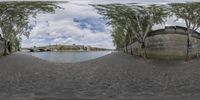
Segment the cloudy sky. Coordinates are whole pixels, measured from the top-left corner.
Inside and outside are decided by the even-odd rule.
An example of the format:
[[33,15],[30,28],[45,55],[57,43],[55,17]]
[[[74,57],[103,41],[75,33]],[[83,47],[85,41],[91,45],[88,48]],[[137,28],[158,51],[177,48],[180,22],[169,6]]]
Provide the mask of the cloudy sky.
[[[84,45],[88,45],[98,47],[111,48],[115,48],[113,45],[110,31],[110,27],[106,25],[106,20],[103,20],[101,15],[97,14],[97,11],[92,7],[87,4],[94,4],[105,3],[103,4],[112,3],[129,3],[131,2],[148,4],[155,3],[163,4],[171,2],[175,2],[196,1],[194,0],[68,0],[69,2],[68,3],[60,4],[58,5],[64,8],[62,11],[62,9],[56,10],[56,14],[39,14],[36,19],[31,19],[31,25],[34,26],[31,32],[30,38],[28,39],[24,37],[22,39],[22,47],[26,47],[41,46],[59,44],[69,45],[71,44]],[[182,20],[180,20],[176,23],[171,20],[170,20],[165,24],[168,25],[174,24],[179,25],[183,25]],[[154,27],[156,28],[160,28],[164,26],[162,26],[158,25]]]

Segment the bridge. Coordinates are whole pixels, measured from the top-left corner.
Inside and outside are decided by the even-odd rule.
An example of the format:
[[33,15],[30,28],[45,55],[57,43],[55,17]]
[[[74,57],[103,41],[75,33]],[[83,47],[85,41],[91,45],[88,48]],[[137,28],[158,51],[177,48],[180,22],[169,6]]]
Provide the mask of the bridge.
[[35,52],[41,52],[50,51],[54,51],[52,49],[44,48],[22,48],[22,51],[26,51]]
[[81,45],[49,45],[51,46],[40,47],[26,48],[22,48],[23,51],[38,52],[53,51],[62,50],[60,51],[65,50],[70,50],[85,51],[91,51],[89,50],[93,47],[87,46],[88,47]]

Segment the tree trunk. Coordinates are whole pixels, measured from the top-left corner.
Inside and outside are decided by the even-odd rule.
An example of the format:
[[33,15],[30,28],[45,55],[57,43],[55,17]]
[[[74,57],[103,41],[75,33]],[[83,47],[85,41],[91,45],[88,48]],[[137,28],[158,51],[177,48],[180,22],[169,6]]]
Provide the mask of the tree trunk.
[[127,54],[128,54],[128,49],[126,45],[125,49]]
[[3,53],[4,56],[8,55],[7,48],[7,42],[8,41],[4,40],[4,55]]
[[123,46],[124,45],[123,49],[125,54],[126,52],[126,44],[124,42]]
[[7,47],[8,45],[8,49],[9,53],[12,53],[12,43],[10,42],[9,41]]
[[131,46],[130,50],[131,48],[131,55],[133,55],[133,51]]
[[147,57],[147,55],[145,42],[144,40],[141,45],[141,47],[143,50],[143,56],[145,60]]
[[189,61],[190,59],[191,45],[190,38],[191,36],[190,32],[187,32],[187,45],[186,56],[185,61]]

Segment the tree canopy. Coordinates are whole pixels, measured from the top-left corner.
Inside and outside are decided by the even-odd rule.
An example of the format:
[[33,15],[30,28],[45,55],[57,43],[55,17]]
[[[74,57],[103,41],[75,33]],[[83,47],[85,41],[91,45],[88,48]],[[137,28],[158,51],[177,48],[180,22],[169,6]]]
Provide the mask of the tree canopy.
[[[114,40],[114,44],[118,47],[116,48],[122,48],[122,47],[126,48],[128,44],[129,45],[131,44],[135,41],[137,41],[142,44],[142,48],[145,47],[145,40],[148,33],[148,32],[152,30],[153,25],[157,24],[161,24],[165,22],[165,18],[168,16],[168,12],[165,7],[166,6],[154,5],[142,6],[135,4],[108,4],[106,5],[94,5],[97,10],[98,10],[99,14],[104,15],[104,19],[105,18],[109,20],[108,24],[112,26],[113,32],[112,30],[112,35]],[[124,44],[123,46],[121,45]],[[121,43],[120,41],[121,39]]]
[[198,29],[199,29],[200,25],[200,3],[196,2],[190,2],[186,3],[173,3],[165,5],[154,5],[156,4],[150,5],[130,4],[118,4],[92,5],[98,10],[99,14],[103,15],[105,19],[108,19],[108,24],[112,26],[112,34],[114,41],[113,41],[117,48],[125,48],[126,50],[127,45],[129,45],[136,41],[137,41],[141,44],[141,48],[145,48],[146,47],[145,40],[149,31],[151,31],[153,26],[157,24],[161,24],[165,23],[168,17],[175,16],[178,18],[173,21],[175,21],[180,19],[184,19],[185,25],[187,29],[186,34],[187,32],[187,57],[185,58],[188,58],[189,52],[192,47],[191,44],[190,40],[192,33]]
[[189,57],[192,46],[192,45],[190,41],[191,41],[191,36],[194,30],[195,32],[200,26],[200,3],[196,2],[191,2],[189,3],[174,3],[170,4],[170,9],[171,13],[177,17],[177,19],[183,19],[185,21],[185,25],[187,29],[187,49],[186,60],[189,60],[190,57]]
[[190,3],[173,3],[169,5],[171,6],[170,11],[179,19],[183,19],[185,21],[186,27],[191,29],[192,30],[197,30],[200,26],[200,3],[196,2],[192,2]]
[[32,28],[33,27],[29,25],[29,19],[30,17],[34,17],[35,18],[37,14],[42,13],[54,13],[56,9],[60,9],[62,7],[57,6],[57,2],[49,2],[35,1],[21,2],[23,1],[17,2],[0,2],[0,26],[3,36],[4,39],[13,43],[14,44],[19,45],[20,37],[22,35],[24,35],[28,37],[30,33],[29,32]]

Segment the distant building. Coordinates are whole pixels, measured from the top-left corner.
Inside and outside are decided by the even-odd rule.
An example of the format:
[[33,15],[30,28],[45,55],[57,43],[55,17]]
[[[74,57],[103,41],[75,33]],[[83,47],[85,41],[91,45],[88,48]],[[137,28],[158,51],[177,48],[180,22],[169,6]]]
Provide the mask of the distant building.
[[91,46],[87,46],[86,49],[87,51],[91,51],[92,46],[91,48]]
[[38,52],[47,51],[92,51],[101,50],[105,50],[107,49],[93,47],[89,46],[79,45],[74,44],[70,45],[59,45],[55,44],[57,45],[51,45],[40,47],[38,47],[34,46],[33,48],[25,48],[33,52],[37,52],[40,51]]

